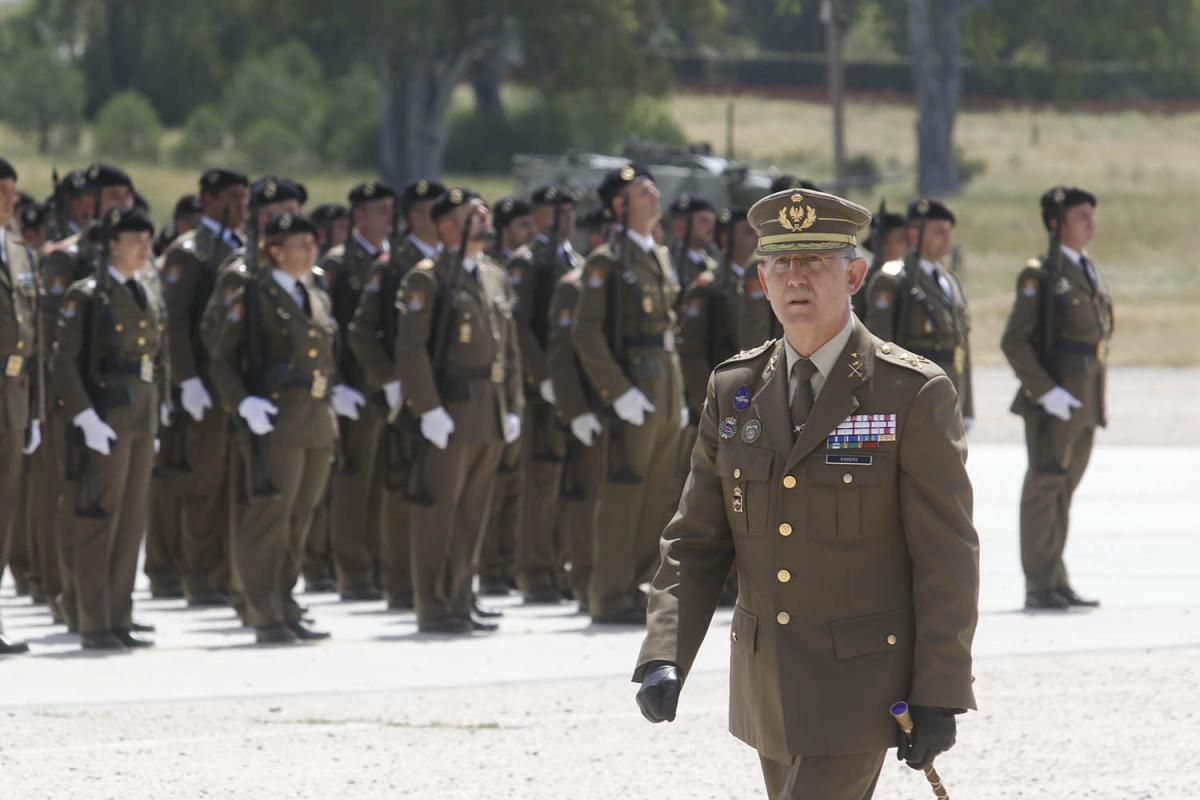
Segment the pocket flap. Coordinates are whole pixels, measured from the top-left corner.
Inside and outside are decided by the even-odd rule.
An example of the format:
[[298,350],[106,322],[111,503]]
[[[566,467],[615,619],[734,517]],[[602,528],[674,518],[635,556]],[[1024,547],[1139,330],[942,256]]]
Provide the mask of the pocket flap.
[[756,652],[757,617],[739,605],[735,609],[731,624],[730,639],[732,646],[745,648],[752,652]]
[[775,455],[773,451],[762,448],[743,446],[719,446],[717,453],[717,466],[719,477],[729,480],[738,480],[765,481],[770,480],[772,467]]
[[901,647],[911,648],[914,635],[910,611],[906,609],[832,621],[830,626],[835,656],[840,660],[848,659]]

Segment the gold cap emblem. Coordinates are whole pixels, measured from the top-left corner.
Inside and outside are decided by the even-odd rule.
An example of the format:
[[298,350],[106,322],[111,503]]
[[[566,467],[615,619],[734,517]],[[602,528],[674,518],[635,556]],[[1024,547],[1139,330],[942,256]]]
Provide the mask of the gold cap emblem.
[[787,231],[797,232],[806,230],[815,224],[817,217],[817,212],[815,206],[805,205],[803,195],[796,193],[791,196],[791,205],[779,208],[778,221]]
[[273,181],[268,181],[264,189],[263,195],[266,199],[270,200],[274,198],[278,191],[278,185]]
[[421,179],[416,185],[416,192],[418,196],[425,196],[428,192],[430,188],[428,181]]
[[620,170],[619,177],[624,181],[628,182],[634,179],[636,172],[632,166],[626,165]]
[[456,188],[450,191],[449,200],[453,205],[460,205],[463,201],[463,193],[460,189]]

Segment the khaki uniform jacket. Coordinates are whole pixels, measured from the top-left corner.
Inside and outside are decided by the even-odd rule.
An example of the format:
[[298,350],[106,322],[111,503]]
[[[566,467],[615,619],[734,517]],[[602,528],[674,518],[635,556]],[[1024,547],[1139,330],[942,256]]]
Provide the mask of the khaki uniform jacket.
[[246,331],[246,284],[238,289],[227,307],[226,318],[220,329],[212,364],[212,379],[222,399],[234,413],[244,398],[251,394],[269,399],[279,410],[271,436],[293,448],[313,449],[332,447],[336,437],[336,425],[330,397],[333,388],[338,382],[334,350],[338,329],[332,313],[329,297],[319,288],[307,283],[312,313],[311,319],[289,293],[280,288],[271,275],[270,267],[264,264],[256,280],[264,369],[260,375],[246,375],[244,359]]
[[688,407],[693,424],[698,422],[706,394],[708,379],[716,365],[739,352],[737,315],[738,309],[737,286],[739,281],[731,271],[724,276],[714,269],[700,274],[686,290],[682,301],[677,341]]
[[782,329],[770,306],[758,274],[758,261],[753,261],[746,269],[738,288],[737,339],[741,350],[756,348],[769,339],[776,338],[782,335]]
[[[865,325],[876,335],[932,360],[940,366],[952,380],[960,396],[963,417],[974,417],[972,368],[969,338],[971,323],[965,291],[957,276],[948,270],[941,270],[951,285],[953,297],[948,297],[936,280],[919,267],[912,270],[917,276],[909,287],[909,294],[903,298],[901,293],[906,266],[904,261],[897,260],[884,265],[875,275],[866,289]],[[900,303],[909,303],[908,330],[897,330]]]
[[[660,246],[648,253],[628,239],[629,254],[627,267],[622,272],[620,248],[625,240],[615,242],[602,245],[590,253],[583,269],[580,298],[572,331],[577,353],[588,380],[596,389],[604,406],[609,406],[635,384],[640,387],[680,370],[674,343],[676,319],[673,309],[680,287],[665,248]],[[622,293],[622,321],[620,333],[624,342],[626,364],[619,363],[609,345],[609,281],[618,281],[614,289]]]
[[204,344],[202,333],[202,318],[216,287],[221,265],[233,250],[207,226],[200,226],[182,235],[170,246],[165,254],[162,273],[169,320],[170,363],[173,382],[179,383],[194,377],[208,378],[209,349]]
[[42,310],[46,320],[57,320],[62,303],[68,288],[75,282],[85,279],[93,274],[95,260],[99,256],[90,236],[94,228],[89,227],[87,232],[74,234],[64,239],[46,245],[40,260],[39,271],[44,292]]
[[[68,420],[91,406],[116,433],[157,434],[160,407],[167,394],[168,383],[166,310],[158,293],[143,283],[146,299],[145,311],[140,307],[129,289],[106,273],[102,292],[97,293],[95,277],[75,282],[67,292],[60,314],[52,374],[56,394]],[[87,391],[89,360],[88,347],[97,347],[101,384],[95,388],[99,396],[90,396]],[[99,342],[90,341],[93,328],[91,314],[98,314]]]
[[[19,437],[23,436],[28,421],[37,349],[36,319],[37,287],[35,276],[36,262],[32,252],[15,232],[8,230],[5,234],[5,247],[3,257],[8,270],[0,268],[0,430],[14,432]],[[43,327],[49,325],[50,321],[43,321]]]
[[594,407],[594,394],[582,371],[571,333],[575,313],[581,293],[580,283],[583,272],[580,267],[565,274],[556,284],[551,300],[549,338],[546,354],[546,363],[556,400],[555,409],[561,422],[565,424],[586,413],[595,413],[599,410]]
[[[734,357],[717,368],[711,378],[690,471],[677,512],[662,536],[662,563],[652,585],[647,632],[637,670],[656,660],[677,663],[686,674],[706,633],[731,565],[736,566],[740,594],[731,627],[730,732],[770,759],[857,753],[893,747],[897,732],[888,707],[897,700],[955,709],[974,709],[971,646],[977,618],[978,540],[972,524],[972,490],[965,468],[965,444],[953,386],[938,367],[876,338],[857,324],[798,437],[793,441],[783,343],[773,342]],[[895,438],[870,449],[830,449],[827,438],[850,415],[895,415]]]
[[1045,259],[1032,259],[1018,277],[1016,297],[1000,344],[1021,385],[1011,407],[1012,412],[1029,418],[1042,412],[1037,400],[1057,385],[1063,387],[1083,404],[1072,413],[1069,425],[1083,427],[1104,427],[1107,423],[1105,390],[1107,350],[1114,328],[1113,304],[1108,289],[1096,269],[1097,285],[1094,290],[1081,267],[1064,255],[1061,259],[1061,275],[1053,289],[1055,296],[1055,340],[1057,380],[1045,368],[1038,356],[1039,296],[1045,275]]
[[383,385],[399,378],[394,359],[396,320],[396,299],[403,277],[425,257],[409,238],[405,237],[396,243],[390,253],[382,255],[372,264],[348,332],[348,344],[364,373],[366,385],[373,390],[380,390]]
[[[347,333],[359,306],[364,287],[369,283],[373,266],[378,257],[365,249],[352,232],[347,242],[331,249],[322,260],[320,267],[330,276],[331,284],[329,292],[334,316],[343,332]],[[341,347],[338,356],[338,365],[343,381],[360,390],[377,390],[380,386],[369,386],[365,370],[359,363],[347,341],[347,346]]]
[[[514,298],[507,273],[484,255],[479,256],[475,276],[462,270],[456,287],[446,285],[456,253],[443,252],[436,261],[425,259],[405,275],[396,299],[397,331],[394,347],[396,367],[404,390],[406,404],[416,417],[441,406],[453,417],[455,441],[483,444],[503,441],[503,421],[507,413],[523,414],[524,406],[520,355],[512,309]],[[436,314],[450,313],[443,375],[435,375],[433,359]]]
[[522,370],[527,394],[533,395],[537,393],[542,381],[548,377],[546,339],[539,332],[546,333],[546,324],[537,325],[534,316],[537,305],[538,282],[542,279],[539,266],[535,264],[533,251],[527,246],[522,246],[510,254],[502,263],[509,277],[514,297],[513,311],[522,362]]

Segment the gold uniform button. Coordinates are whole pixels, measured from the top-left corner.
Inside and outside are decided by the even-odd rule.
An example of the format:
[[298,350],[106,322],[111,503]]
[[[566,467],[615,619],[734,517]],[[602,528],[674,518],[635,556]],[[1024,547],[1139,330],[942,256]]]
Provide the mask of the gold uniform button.
[[731,634],[731,638],[733,642],[737,642],[738,640],[738,636],[737,632],[732,632]]
[[894,646],[897,642],[897,636],[889,634],[886,640],[889,646]]
[[136,340],[136,344],[140,347],[144,346],[146,342],[145,338],[139,336]]
[[139,320],[138,325],[139,329],[146,329],[148,324],[147,321],[143,320]]
[[785,522],[779,525],[778,531],[780,535],[786,537],[790,536],[793,532],[793,528],[790,524]]
[[777,578],[780,583],[788,583],[791,579],[791,573],[785,569],[780,569],[777,574]]
[[790,622],[790,614],[785,611],[780,611],[776,617],[778,624],[783,625],[788,625]]
[[853,475],[850,473],[845,473],[842,477],[842,482],[845,484],[851,484],[853,481]]
[[23,348],[24,344],[23,340],[18,340],[16,343],[16,347],[19,349]]
[[889,354],[891,353],[891,349],[890,345],[885,345],[881,347],[881,351],[885,354]]
[[787,475],[783,480],[783,484],[784,488],[788,489],[792,489],[796,487],[797,481],[795,477],[791,475]]
[[740,479],[742,473],[740,469],[741,468],[735,468],[733,472],[733,475],[734,479]]
[[318,334],[316,330],[312,328],[308,328],[308,334],[309,338],[316,338]]
[[119,333],[123,332],[124,328],[123,324],[119,323],[115,324],[114,329],[117,333]]
[[314,359],[318,356],[318,351],[315,347],[308,350],[308,357]]

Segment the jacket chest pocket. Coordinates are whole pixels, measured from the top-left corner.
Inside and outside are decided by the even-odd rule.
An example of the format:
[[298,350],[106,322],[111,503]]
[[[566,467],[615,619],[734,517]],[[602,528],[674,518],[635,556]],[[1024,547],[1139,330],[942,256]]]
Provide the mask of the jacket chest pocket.
[[881,518],[892,504],[887,498],[889,481],[894,483],[891,453],[877,451],[852,451],[852,458],[871,459],[870,464],[827,464],[825,454],[819,453],[808,463],[807,474],[810,488],[809,499],[809,532],[815,538],[828,541],[855,542],[879,535],[882,527]]
[[717,468],[721,478],[727,519],[732,532],[737,535],[762,535],[766,532],[770,519],[770,500],[772,467],[775,455],[773,451],[760,448],[732,446],[719,446],[717,453]]

